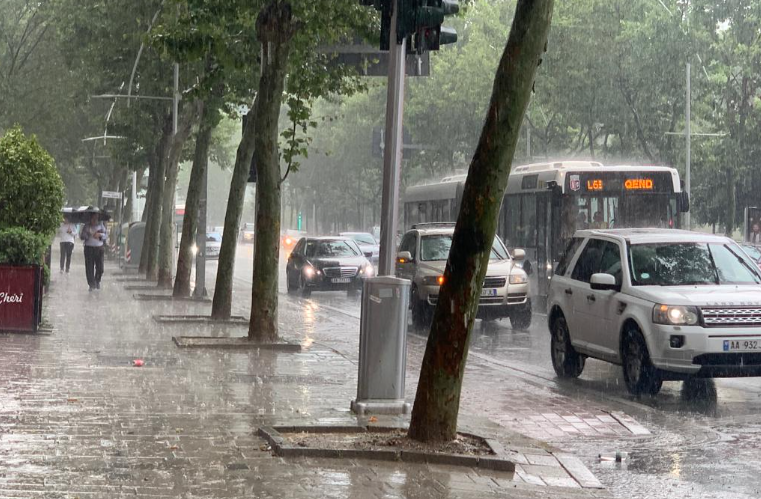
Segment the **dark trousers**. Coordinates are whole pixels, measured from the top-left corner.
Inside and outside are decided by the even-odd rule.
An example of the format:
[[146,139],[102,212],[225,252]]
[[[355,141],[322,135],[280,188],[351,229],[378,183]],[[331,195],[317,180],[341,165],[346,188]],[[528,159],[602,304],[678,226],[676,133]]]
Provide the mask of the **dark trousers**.
[[74,246],[74,242],[60,242],[60,269],[63,270],[65,269],[68,273],[70,266],[72,253]]
[[104,269],[104,247],[85,246],[84,248],[85,266],[88,285],[92,288],[99,286]]

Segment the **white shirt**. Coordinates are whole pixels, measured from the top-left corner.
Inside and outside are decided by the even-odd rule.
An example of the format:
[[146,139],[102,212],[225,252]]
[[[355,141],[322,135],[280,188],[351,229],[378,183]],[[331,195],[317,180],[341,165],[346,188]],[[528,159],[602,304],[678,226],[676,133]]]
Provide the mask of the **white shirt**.
[[[84,240],[84,245],[87,246],[99,247],[103,246],[107,236],[107,230],[105,224],[100,222],[92,227],[89,223],[84,225],[82,229],[82,233],[80,237]],[[99,232],[101,233],[99,238],[94,237],[95,232]]]
[[77,232],[76,226],[73,223],[63,222],[59,228],[59,232],[60,242],[65,243],[74,243]]

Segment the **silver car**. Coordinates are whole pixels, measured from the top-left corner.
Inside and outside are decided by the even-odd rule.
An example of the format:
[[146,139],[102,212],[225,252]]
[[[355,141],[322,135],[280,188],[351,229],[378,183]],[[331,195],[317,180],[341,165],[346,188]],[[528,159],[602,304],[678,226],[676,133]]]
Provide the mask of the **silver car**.
[[355,241],[364,255],[374,266],[377,269],[379,261],[379,244],[372,234],[364,232],[341,232],[339,235],[343,237],[347,237]]
[[[397,256],[396,275],[411,280],[411,300],[413,324],[417,327],[424,327],[430,323],[434,307],[437,303],[440,285],[445,281],[443,276],[454,230],[454,224],[438,224],[417,224],[403,236]],[[495,236],[490,259],[482,290],[477,316],[485,321],[509,317],[514,329],[524,330],[529,328],[532,316],[527,273],[519,267],[518,261],[524,259],[525,251],[516,248],[513,255],[509,254],[499,237]]]

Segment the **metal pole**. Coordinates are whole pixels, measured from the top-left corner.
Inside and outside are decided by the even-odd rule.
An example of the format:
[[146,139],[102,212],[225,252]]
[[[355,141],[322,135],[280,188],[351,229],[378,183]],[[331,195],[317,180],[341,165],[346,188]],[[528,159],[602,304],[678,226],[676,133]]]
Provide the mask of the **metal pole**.
[[[691,137],[690,133],[691,111],[691,88],[690,77],[691,67],[690,63],[687,63],[686,68],[686,122],[685,126],[686,150],[686,164],[685,189],[688,195],[691,195]],[[691,221],[690,212],[685,212],[685,223],[687,230],[691,229]]]
[[137,200],[137,172],[133,170],[132,175],[131,197],[132,201],[132,210],[131,219],[135,222],[140,220],[138,215]]
[[196,240],[197,253],[196,256],[196,272],[194,298],[203,298],[207,296],[207,291],[205,287],[206,259],[206,242],[207,236],[206,232],[207,224],[207,192],[208,170],[208,164],[204,171],[202,178],[198,210],[199,210],[198,216]]
[[383,188],[381,218],[381,236],[380,247],[379,276],[391,276],[395,275],[396,236],[398,220],[398,208],[402,145],[402,130],[406,43],[404,38],[401,44],[397,43],[396,27],[398,6],[397,2],[391,2],[393,8],[390,30],[389,71],[387,93],[386,128],[384,154]]
[[173,134],[176,135],[178,127],[178,105],[180,96],[179,93],[179,64],[174,62],[174,81],[173,104]]

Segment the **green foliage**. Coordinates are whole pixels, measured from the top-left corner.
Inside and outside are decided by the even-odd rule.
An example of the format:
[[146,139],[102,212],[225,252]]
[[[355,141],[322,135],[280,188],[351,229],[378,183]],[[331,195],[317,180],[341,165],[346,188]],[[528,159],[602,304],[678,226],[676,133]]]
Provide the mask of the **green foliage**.
[[21,227],[45,236],[52,236],[61,221],[60,210],[63,204],[63,183],[52,158],[38,143],[34,136],[26,137],[18,126],[7,131],[0,141],[0,217],[0,229]]
[[19,227],[0,229],[0,263],[4,264],[19,265],[39,265],[43,264],[44,255],[49,243],[49,238],[41,234]]

